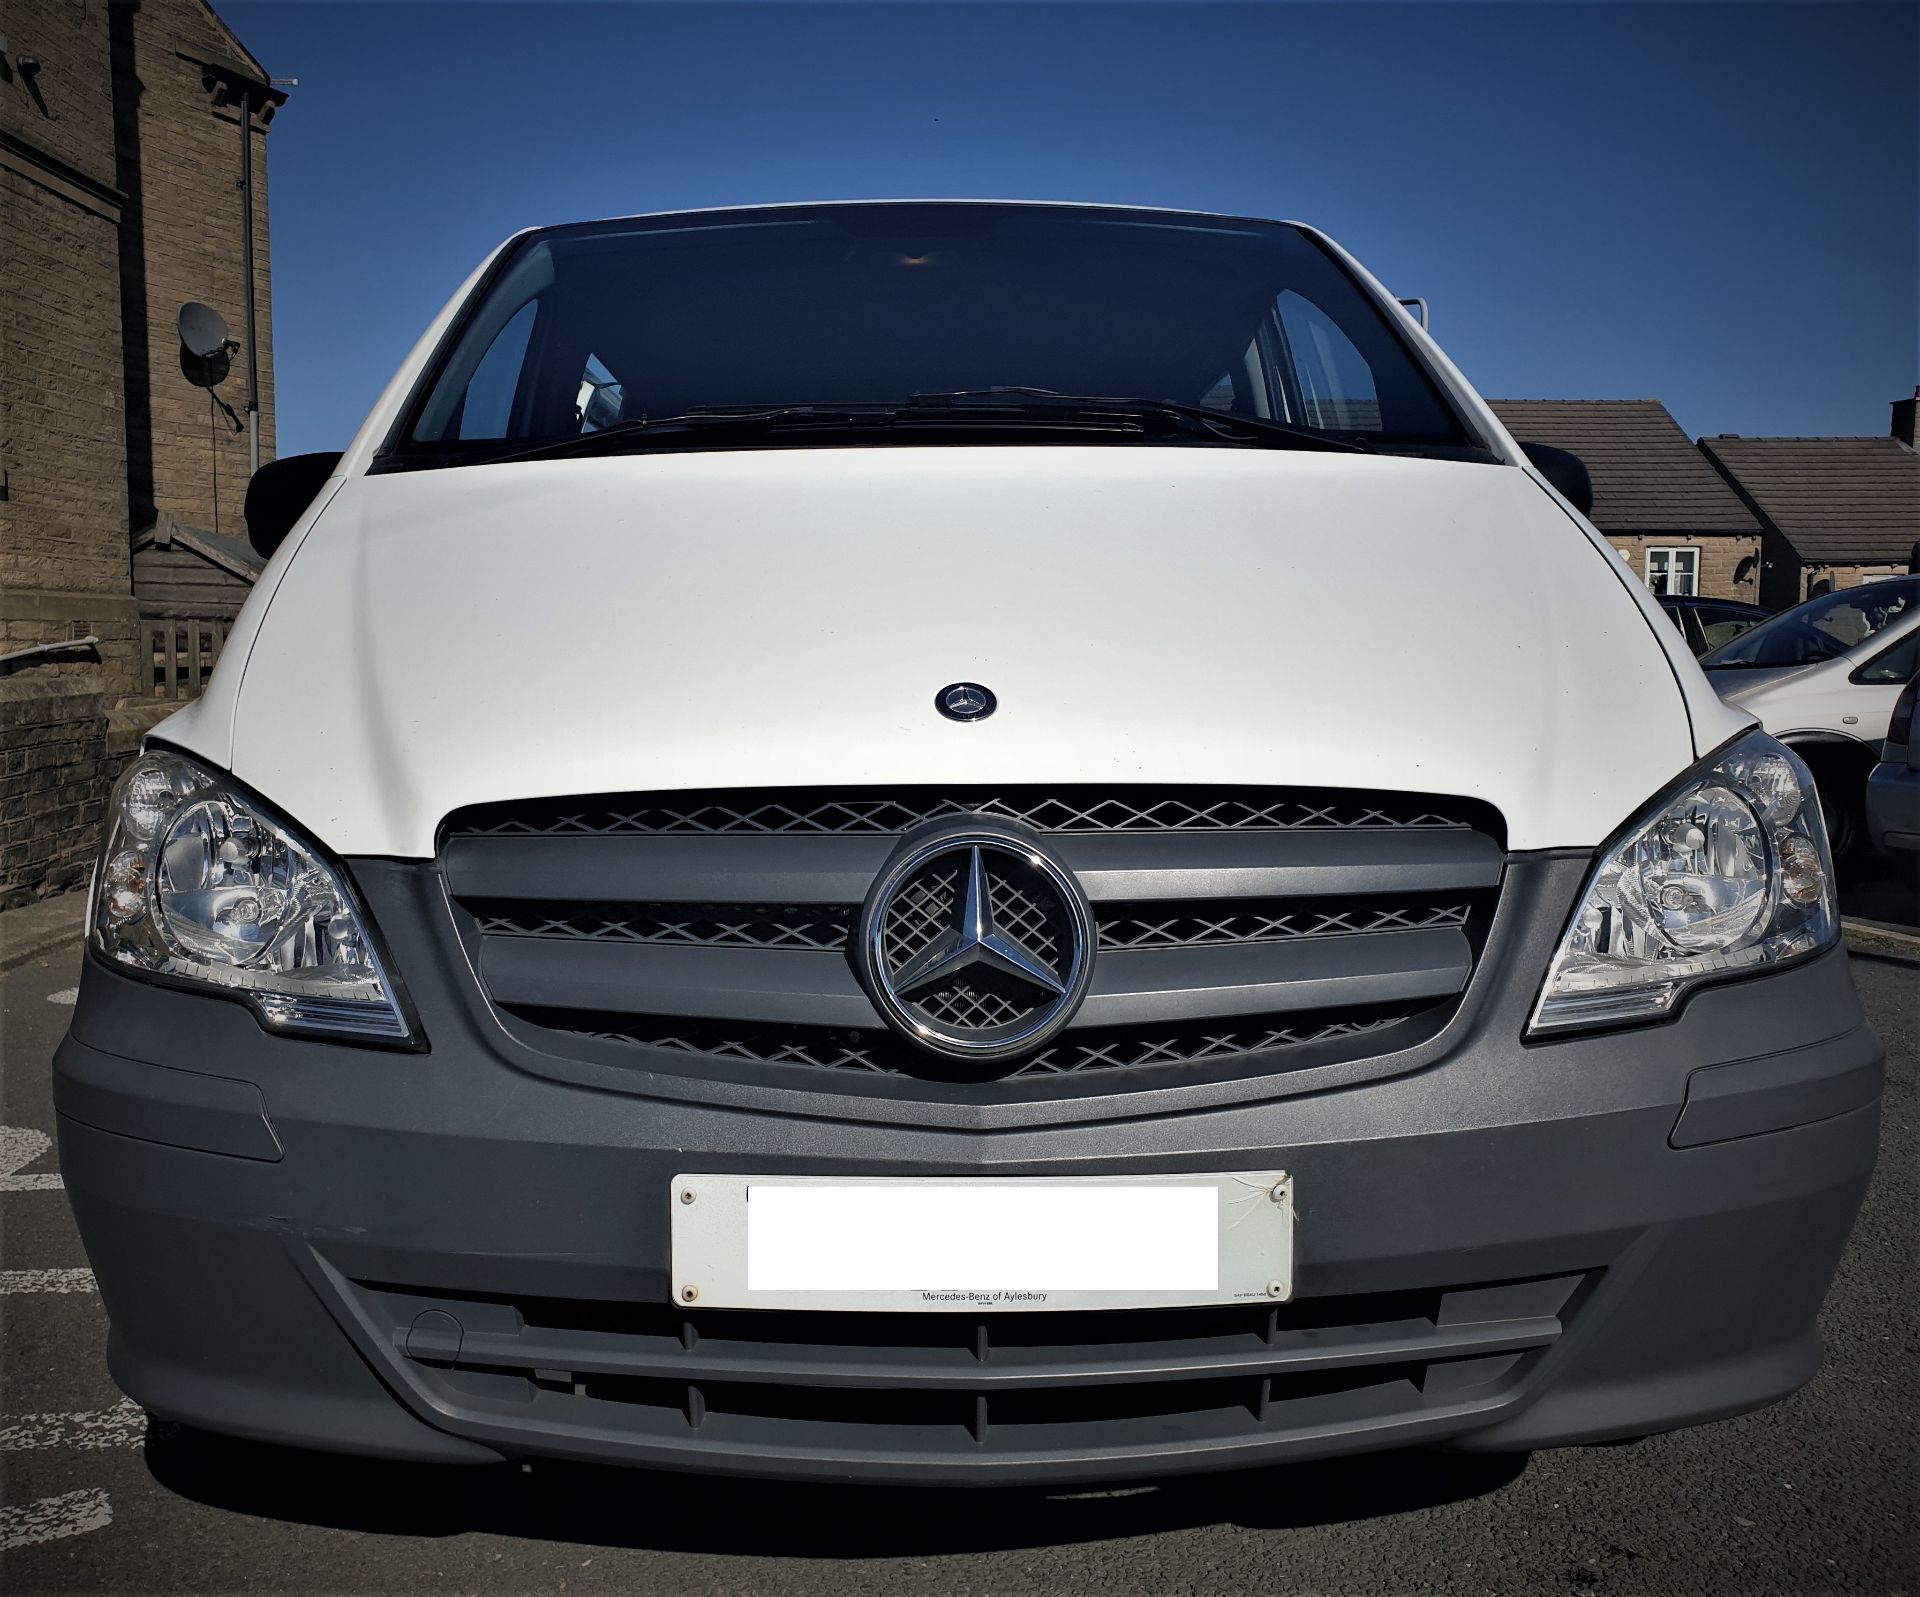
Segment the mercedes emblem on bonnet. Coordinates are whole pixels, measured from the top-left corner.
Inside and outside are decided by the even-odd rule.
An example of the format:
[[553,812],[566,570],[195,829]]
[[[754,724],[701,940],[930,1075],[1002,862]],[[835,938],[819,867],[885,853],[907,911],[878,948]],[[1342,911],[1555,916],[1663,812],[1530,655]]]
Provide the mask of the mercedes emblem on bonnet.
[[962,682],[943,687],[935,695],[935,706],[944,717],[963,723],[981,720],[993,714],[997,706],[997,698],[990,689],[976,683]]

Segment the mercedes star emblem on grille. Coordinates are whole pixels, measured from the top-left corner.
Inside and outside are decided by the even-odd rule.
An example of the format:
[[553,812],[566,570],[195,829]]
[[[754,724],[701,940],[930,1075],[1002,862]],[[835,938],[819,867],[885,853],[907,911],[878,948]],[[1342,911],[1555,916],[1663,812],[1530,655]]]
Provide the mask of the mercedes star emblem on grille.
[[909,841],[881,873],[864,907],[857,950],[872,999],[890,1026],[929,1050],[960,1059],[994,1060],[1035,1048],[1069,1022],[1091,983],[1094,931],[1091,912],[1076,880],[1038,841],[1015,832],[958,825]]
[[962,723],[981,720],[993,714],[997,706],[997,698],[990,689],[975,683],[962,682],[943,687],[935,696],[936,707],[943,716]]

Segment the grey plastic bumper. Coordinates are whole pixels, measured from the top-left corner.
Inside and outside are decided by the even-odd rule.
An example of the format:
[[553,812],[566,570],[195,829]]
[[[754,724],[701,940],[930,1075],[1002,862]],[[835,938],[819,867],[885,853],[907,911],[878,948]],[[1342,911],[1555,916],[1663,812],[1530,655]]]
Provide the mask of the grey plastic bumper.
[[[719,1471],[945,1482],[1102,1478],[1253,1463],[1419,1441],[1516,1450],[1669,1428],[1757,1407],[1793,1391],[1819,1364],[1815,1319],[1873,1166],[1881,1060],[1838,951],[1783,973],[1700,992],[1665,1026],[1527,1047],[1520,1027],[1579,871],[1570,861],[1540,863],[1524,924],[1491,949],[1473,999],[1414,1068],[1333,1089],[1168,1105],[1097,1100],[1047,1117],[966,1123],[808,1090],[803,1113],[756,1095],[702,1094],[639,1072],[612,1089],[515,1056],[433,936],[419,935],[397,877],[370,892],[426,1024],[431,1051],[408,1055],[269,1038],[241,1006],[126,980],[89,960],[73,1031],[56,1061],[63,1171],[112,1323],[110,1363],[123,1389],[158,1413],[220,1431],[384,1456],[476,1462],[532,1452]],[[1298,1292],[1305,1303],[1433,1289],[1443,1322],[1545,1280],[1581,1283],[1549,1342],[1420,1393],[1412,1403],[1349,1413],[1323,1397],[1267,1428],[1160,1425],[1157,1438],[1024,1446],[1013,1431],[894,1446],[857,1427],[829,1445],[793,1444],[793,1423],[654,1427],[567,1421],[566,1398],[529,1381],[524,1405],[503,1404],[415,1324],[382,1321],[380,1303],[465,1298],[477,1315],[505,1300],[668,1307],[667,1183],[681,1169],[842,1174],[1125,1173],[1286,1167],[1300,1196]]]

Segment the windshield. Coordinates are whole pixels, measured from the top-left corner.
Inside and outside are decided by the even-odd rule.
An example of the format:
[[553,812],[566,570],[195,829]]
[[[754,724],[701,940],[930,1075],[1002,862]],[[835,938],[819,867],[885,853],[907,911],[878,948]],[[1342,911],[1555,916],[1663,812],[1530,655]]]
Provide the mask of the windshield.
[[1912,617],[1920,603],[1920,579],[1889,579],[1823,595],[1765,621],[1702,657],[1701,666],[1711,669],[1779,667],[1817,663],[1845,654],[1899,621]]
[[[473,462],[646,419],[770,407],[904,407],[914,398],[912,442],[938,442],[943,413],[924,399],[1012,388],[1063,395],[1151,400],[1292,427],[1374,448],[1461,449],[1486,459],[1412,355],[1401,332],[1336,261],[1298,228],[1269,223],[1045,206],[890,204],[723,212],[584,225],[531,234],[507,253],[465,311],[382,461],[387,466]],[[1249,429],[1108,428],[1113,441],[1229,445],[1255,436]],[[724,429],[626,427],[621,446],[688,448],[737,439]],[[996,426],[1069,441],[1086,441],[1058,409],[1022,417],[1006,406]],[[976,436],[979,406],[945,408],[954,438]],[[863,413],[849,423],[867,443],[886,417]],[[815,426],[791,441],[846,441]]]

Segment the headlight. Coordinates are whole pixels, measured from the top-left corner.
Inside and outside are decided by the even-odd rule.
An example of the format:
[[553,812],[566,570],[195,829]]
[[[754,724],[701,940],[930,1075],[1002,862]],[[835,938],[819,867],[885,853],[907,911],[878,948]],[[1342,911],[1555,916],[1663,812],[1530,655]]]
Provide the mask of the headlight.
[[1785,962],[1832,945],[1838,930],[1830,853],[1811,774],[1795,754],[1765,734],[1752,733],[1729,746],[1655,803],[1603,852],[1550,969],[1530,1026],[1534,1033],[1658,1018],[1672,1012],[1684,992],[1704,981]]
[[115,786],[91,909],[91,934],[98,952],[125,970],[242,998],[271,1030],[395,1044],[411,1044],[415,1037],[369,936],[367,922],[341,875],[308,842],[236,786],[181,755],[156,749],[137,758]]

